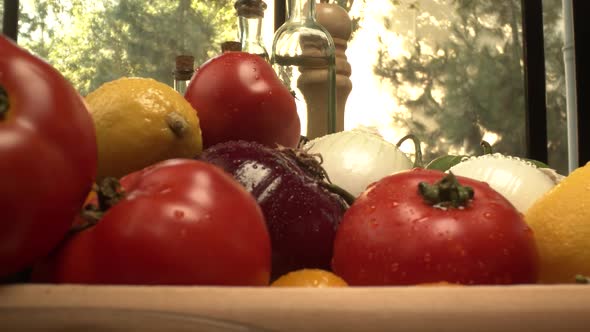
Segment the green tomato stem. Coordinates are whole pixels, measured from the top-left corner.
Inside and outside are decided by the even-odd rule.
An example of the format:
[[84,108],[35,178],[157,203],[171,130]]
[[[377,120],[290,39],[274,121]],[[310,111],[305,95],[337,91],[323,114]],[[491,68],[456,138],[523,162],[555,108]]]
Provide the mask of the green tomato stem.
[[90,204],[86,205],[82,211],[81,215],[84,222],[83,224],[74,226],[70,229],[70,233],[76,233],[96,225],[107,211],[125,197],[125,193],[122,189],[118,179],[111,177],[107,177],[102,180],[101,184],[97,186],[95,185],[93,189],[97,194],[98,205]]
[[451,172],[444,176],[441,180],[434,184],[430,184],[425,182],[420,182],[418,186],[419,193],[423,197],[425,201],[431,205],[443,208],[458,208],[467,206],[468,202],[474,197],[474,192],[472,188],[467,186],[462,186],[458,181],[454,174]]
[[408,139],[412,140],[415,150],[415,158],[413,167],[416,168],[423,168],[423,160],[421,148],[421,143],[419,139],[414,135],[412,134],[408,134],[400,139],[396,145],[399,149],[403,142]]
[[0,121],[4,120],[7,116],[8,112],[10,108],[10,103],[7,91],[6,91],[2,85],[0,85]]

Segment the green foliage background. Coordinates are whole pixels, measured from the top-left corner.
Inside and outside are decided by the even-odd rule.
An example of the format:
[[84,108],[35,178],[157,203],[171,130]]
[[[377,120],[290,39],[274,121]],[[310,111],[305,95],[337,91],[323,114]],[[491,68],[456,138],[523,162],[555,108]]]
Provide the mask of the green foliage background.
[[[446,154],[449,149],[463,147],[468,154],[477,154],[484,131],[498,133],[499,139],[494,146],[495,151],[518,156],[525,156],[524,97],[521,0],[390,0],[395,9],[382,24],[394,33],[400,31],[399,10],[410,9],[417,13],[416,27],[421,32],[413,39],[406,35],[410,51],[408,56],[394,57],[388,54],[386,44],[379,51],[379,60],[373,72],[394,86],[393,95],[409,112],[395,113],[392,124],[418,136],[425,142],[425,161]],[[219,46],[222,41],[236,38],[237,25],[232,0],[186,0],[164,1],[126,0],[21,0],[28,3],[28,10],[21,11],[19,43],[46,59],[60,71],[85,95],[105,82],[124,76],[151,77],[171,85],[175,55],[189,53],[195,56],[197,66],[219,52]],[[567,173],[567,142],[565,129],[565,88],[563,67],[561,20],[561,0],[544,0],[548,122],[550,165],[563,173]],[[354,0],[337,0],[344,8],[351,9]],[[354,28],[362,28],[362,17],[353,17]],[[372,0],[356,0],[362,5]],[[409,88],[420,93],[408,93]]]
[[84,95],[106,82],[123,76],[137,76],[150,77],[172,85],[172,72],[176,55],[189,53],[195,56],[197,66],[218,52],[220,43],[227,39],[234,39],[237,27],[231,0],[186,0],[170,1],[114,0],[97,1],[89,0],[31,0],[32,10],[21,12],[19,32],[19,42],[32,51],[50,62],[68,78],[78,89]]
[[[525,156],[525,99],[523,67],[521,0],[494,1],[490,0],[449,0],[409,1],[390,0],[397,10],[410,7],[417,12],[417,26],[420,33],[412,43],[413,52],[408,56],[394,58],[388,54],[386,44],[379,51],[379,61],[374,70],[376,74],[391,82],[395,89],[394,93],[399,102],[411,112],[394,116],[395,123],[420,137],[426,145],[425,161],[444,154],[452,147],[464,147],[468,154],[481,154],[480,145],[484,132],[498,133],[499,139],[494,145],[495,151],[516,156]],[[565,173],[567,172],[567,142],[565,129],[565,90],[562,48],[563,40],[561,33],[561,0],[544,0],[544,13],[547,89],[548,126],[550,165]],[[399,21],[386,19],[384,24],[394,31],[400,29]],[[443,42],[433,36],[441,33],[445,35]],[[417,96],[408,90],[419,91]]]

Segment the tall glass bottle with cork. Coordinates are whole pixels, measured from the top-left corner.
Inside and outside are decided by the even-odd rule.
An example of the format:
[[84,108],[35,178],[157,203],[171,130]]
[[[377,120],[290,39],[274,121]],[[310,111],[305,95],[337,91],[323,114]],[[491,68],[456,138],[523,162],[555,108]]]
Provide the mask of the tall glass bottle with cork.
[[328,31],[315,20],[315,0],[288,0],[288,20],[275,32],[271,55],[271,63],[284,83],[289,86],[295,96],[299,115],[302,123],[303,135],[310,139],[336,132],[335,48],[334,43]]
[[263,0],[237,0],[234,5],[238,16],[239,39],[241,44],[241,51],[259,55],[269,62],[269,55],[267,50],[264,45],[262,38],[262,22],[267,5]]

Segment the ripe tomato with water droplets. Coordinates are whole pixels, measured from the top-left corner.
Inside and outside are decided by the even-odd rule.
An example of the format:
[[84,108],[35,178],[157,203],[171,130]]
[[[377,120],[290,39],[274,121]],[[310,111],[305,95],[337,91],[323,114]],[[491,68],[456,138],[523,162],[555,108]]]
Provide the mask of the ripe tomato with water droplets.
[[437,282],[443,280],[451,283],[468,284],[507,284],[532,283],[537,280],[538,258],[533,233],[525,223],[520,213],[502,196],[485,183],[432,170],[414,169],[389,176],[370,186],[347,211],[336,234],[332,267],[335,272],[351,285],[407,285]]
[[118,188],[112,179],[102,184],[98,195],[99,209],[89,209],[98,220],[96,224],[73,235],[48,259],[37,266],[33,274],[33,280],[45,282],[97,284],[184,285],[220,285],[265,286],[269,283],[271,262],[270,239],[262,213],[254,198],[238,183],[227,174],[213,165],[199,161],[180,159],[174,159],[161,162],[123,177]]
[[97,169],[97,145],[92,119],[82,98],[70,83],[57,71],[44,61],[0,35],[0,278],[10,275],[29,266],[46,255],[64,238],[92,185]]
[[223,142],[234,140],[254,141],[272,147],[279,145],[296,148],[300,138],[300,121],[298,116],[294,97],[274,72],[271,65],[260,56],[243,52],[226,52],[211,59],[199,67],[187,88],[185,97],[196,110],[199,118],[205,148]]

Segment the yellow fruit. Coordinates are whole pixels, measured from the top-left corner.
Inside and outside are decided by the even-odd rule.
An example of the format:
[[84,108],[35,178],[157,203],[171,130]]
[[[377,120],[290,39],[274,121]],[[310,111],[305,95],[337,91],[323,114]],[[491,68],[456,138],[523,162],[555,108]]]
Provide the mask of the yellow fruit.
[[451,283],[444,281],[440,281],[442,282],[438,282],[426,283],[418,284],[415,286],[427,286],[431,287],[442,286],[463,286],[463,285],[455,283]]
[[537,200],[525,213],[525,220],[533,230],[536,240],[540,258],[540,270],[539,281],[543,283],[574,283],[576,274],[590,275],[590,163],[575,170],[560,183]]
[[193,158],[202,151],[202,140],[198,117],[196,112],[184,97],[167,85],[148,78],[121,78],[104,84],[85,98],[95,124],[98,148],[98,181],[107,176],[119,178],[129,173],[143,168],[160,161],[173,158]]
[[312,287],[316,288],[335,287],[345,287],[349,285],[341,278],[333,273],[325,270],[317,269],[303,269],[295,271],[283,275],[271,284],[272,287]]

